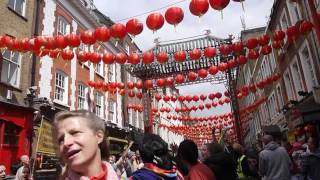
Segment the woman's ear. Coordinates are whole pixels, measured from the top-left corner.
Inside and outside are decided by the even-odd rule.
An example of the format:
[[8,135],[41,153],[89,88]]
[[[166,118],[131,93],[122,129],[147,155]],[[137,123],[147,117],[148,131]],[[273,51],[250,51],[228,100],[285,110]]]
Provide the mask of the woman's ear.
[[99,144],[103,141],[104,137],[104,132],[100,130],[99,129],[96,133],[96,136],[98,140],[98,144]]

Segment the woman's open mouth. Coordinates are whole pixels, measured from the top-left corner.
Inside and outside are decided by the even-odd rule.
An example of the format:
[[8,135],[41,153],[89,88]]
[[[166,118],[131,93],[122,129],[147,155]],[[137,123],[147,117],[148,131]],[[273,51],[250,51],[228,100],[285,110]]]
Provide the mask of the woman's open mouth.
[[68,160],[73,158],[82,150],[70,150],[69,152],[68,150],[67,157]]

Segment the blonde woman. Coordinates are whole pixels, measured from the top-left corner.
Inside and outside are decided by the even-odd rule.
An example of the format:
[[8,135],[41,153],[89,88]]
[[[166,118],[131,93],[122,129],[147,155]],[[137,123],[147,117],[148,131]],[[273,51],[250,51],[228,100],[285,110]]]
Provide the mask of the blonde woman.
[[110,163],[105,161],[108,155],[108,151],[106,147],[105,134],[105,125],[103,121],[95,116],[93,113],[83,110],[77,111],[69,111],[59,112],[55,117],[54,122],[54,126],[58,143],[60,156],[64,162],[65,166],[61,179],[66,180],[92,180],[90,179],[99,180],[118,180],[117,176]]

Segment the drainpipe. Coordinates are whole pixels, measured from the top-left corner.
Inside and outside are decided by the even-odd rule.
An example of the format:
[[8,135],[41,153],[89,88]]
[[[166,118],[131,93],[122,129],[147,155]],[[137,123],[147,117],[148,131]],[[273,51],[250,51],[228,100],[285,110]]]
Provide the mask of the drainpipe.
[[[35,0],[36,11],[34,15],[35,17],[34,21],[35,21],[34,27],[33,34],[34,37],[38,36],[39,30],[38,31],[39,27],[38,28],[39,24],[39,19],[40,5],[40,1],[42,0]],[[33,52],[32,56],[32,60],[31,75],[31,86],[35,86],[35,79],[36,63],[37,59],[35,54]]]

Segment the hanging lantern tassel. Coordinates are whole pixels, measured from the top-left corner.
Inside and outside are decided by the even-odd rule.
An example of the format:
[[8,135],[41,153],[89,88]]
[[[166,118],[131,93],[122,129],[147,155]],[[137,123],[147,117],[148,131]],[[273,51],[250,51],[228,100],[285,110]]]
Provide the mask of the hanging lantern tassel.
[[223,21],[223,10],[220,10],[221,14],[221,18]]

